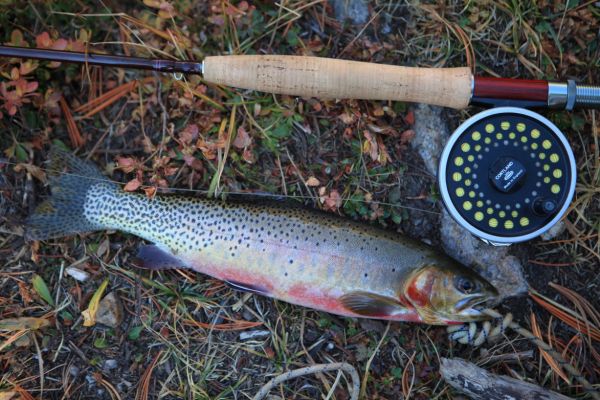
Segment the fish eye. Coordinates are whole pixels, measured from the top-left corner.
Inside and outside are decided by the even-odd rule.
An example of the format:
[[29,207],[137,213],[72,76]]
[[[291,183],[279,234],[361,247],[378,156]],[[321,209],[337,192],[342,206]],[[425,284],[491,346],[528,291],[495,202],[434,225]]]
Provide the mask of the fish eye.
[[456,288],[461,292],[467,294],[469,294],[473,292],[477,289],[477,285],[475,282],[468,278],[463,277],[459,277],[457,278],[456,278],[454,283]]

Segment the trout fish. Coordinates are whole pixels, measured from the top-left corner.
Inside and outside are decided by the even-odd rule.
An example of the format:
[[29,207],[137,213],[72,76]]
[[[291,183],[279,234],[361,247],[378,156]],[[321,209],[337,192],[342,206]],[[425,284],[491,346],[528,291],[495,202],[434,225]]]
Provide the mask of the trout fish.
[[485,319],[477,306],[497,298],[497,290],[478,274],[448,257],[421,243],[398,234],[321,212],[267,205],[228,203],[215,200],[169,195],[157,195],[153,199],[138,193],[124,192],[118,184],[105,178],[99,169],[64,150],[53,148],[50,157],[50,178],[51,196],[38,206],[26,222],[26,237],[35,241],[100,230],[118,230],[138,236],[152,243],[141,247],[137,253],[138,266],[151,269],[188,268],[224,281],[236,288],[337,315],[445,325]]

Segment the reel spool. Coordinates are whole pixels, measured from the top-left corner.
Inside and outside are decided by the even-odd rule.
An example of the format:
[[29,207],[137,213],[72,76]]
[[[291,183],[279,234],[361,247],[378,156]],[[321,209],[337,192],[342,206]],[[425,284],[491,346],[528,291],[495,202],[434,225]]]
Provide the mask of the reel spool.
[[464,228],[486,242],[496,245],[507,245],[531,239],[550,229],[564,215],[574,195],[576,179],[576,168],[573,153],[565,136],[552,122],[535,112],[517,107],[498,107],[479,113],[462,123],[451,136],[441,155],[438,178],[443,201],[453,218]]

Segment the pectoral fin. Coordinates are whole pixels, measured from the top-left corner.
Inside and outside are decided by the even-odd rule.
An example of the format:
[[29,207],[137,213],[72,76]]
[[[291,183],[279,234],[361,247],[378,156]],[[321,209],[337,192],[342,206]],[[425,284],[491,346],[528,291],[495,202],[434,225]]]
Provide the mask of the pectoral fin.
[[140,268],[158,270],[180,268],[184,268],[186,267],[184,263],[170,252],[161,248],[161,247],[154,245],[145,245],[140,247],[134,261],[134,265]]
[[406,313],[409,309],[393,298],[379,295],[368,292],[356,291],[343,295],[340,299],[340,301],[345,308],[354,313],[367,317],[386,317]]

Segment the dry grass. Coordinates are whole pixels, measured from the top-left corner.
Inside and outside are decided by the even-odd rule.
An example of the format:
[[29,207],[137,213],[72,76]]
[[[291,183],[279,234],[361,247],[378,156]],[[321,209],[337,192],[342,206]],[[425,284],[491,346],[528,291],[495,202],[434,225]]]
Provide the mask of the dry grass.
[[[185,271],[151,272],[132,268],[131,259],[140,240],[120,233],[105,232],[40,243],[24,243],[20,221],[45,194],[41,167],[49,144],[56,139],[80,148],[80,154],[99,164],[112,178],[152,193],[187,189],[224,196],[229,193],[272,194],[397,229],[437,244],[436,218],[439,210],[434,179],[423,172],[422,162],[407,144],[413,117],[407,105],[376,102],[298,99],[213,86],[192,75],[176,82],[171,76],[104,68],[55,67],[42,63],[26,79],[40,82],[32,102],[23,104],[12,118],[2,109],[0,147],[7,162],[0,176],[0,260],[0,319],[28,316],[48,319],[52,325],[36,331],[0,332],[0,390],[13,391],[23,399],[40,398],[43,381],[43,398],[133,398],[250,399],[267,381],[285,371],[322,363],[348,362],[358,369],[365,398],[451,398],[455,396],[438,376],[439,357],[459,355],[496,372],[536,382],[570,396],[581,390],[563,382],[526,341],[512,335],[482,349],[453,346],[440,328],[345,319],[234,291],[217,281]],[[179,58],[225,53],[265,53],[317,55],[395,64],[441,67],[471,65],[478,74],[549,79],[575,77],[584,82],[600,82],[597,40],[600,14],[594,2],[582,2],[567,9],[558,2],[450,2],[431,5],[373,0],[367,26],[353,26],[336,21],[326,1],[288,1],[250,5],[224,1],[163,3],[151,1],[130,6],[111,5],[112,9],[86,2],[27,3],[2,0],[8,12],[0,17],[0,40],[10,42],[12,29],[19,29],[32,45],[40,32],[49,31],[53,39],[88,39],[87,51],[108,51],[134,55]],[[515,253],[526,261],[530,284],[541,294],[533,298],[545,307],[532,306],[522,299],[508,304],[506,310],[516,310],[522,325],[534,311],[540,334],[581,367],[590,381],[598,380],[600,365],[595,334],[599,325],[589,310],[598,309],[600,250],[600,149],[597,111],[547,113],[568,135],[578,159],[578,191],[566,221],[566,231],[553,241],[515,246]],[[285,382],[270,393],[283,399],[348,398],[347,378],[329,372]],[[104,279],[123,302],[126,316],[120,328],[84,327],[80,315]],[[575,306],[563,306],[576,297],[561,297],[561,307],[553,306],[557,292],[547,286],[552,280],[580,295]],[[62,273],[70,264],[89,272],[91,279],[81,284]],[[53,301],[48,303],[32,285],[34,273],[41,276]],[[452,126],[476,110],[447,113]],[[257,336],[241,341],[240,332],[259,331]],[[35,335],[31,342],[16,345],[26,335]],[[2,73],[16,65],[0,65]]]

